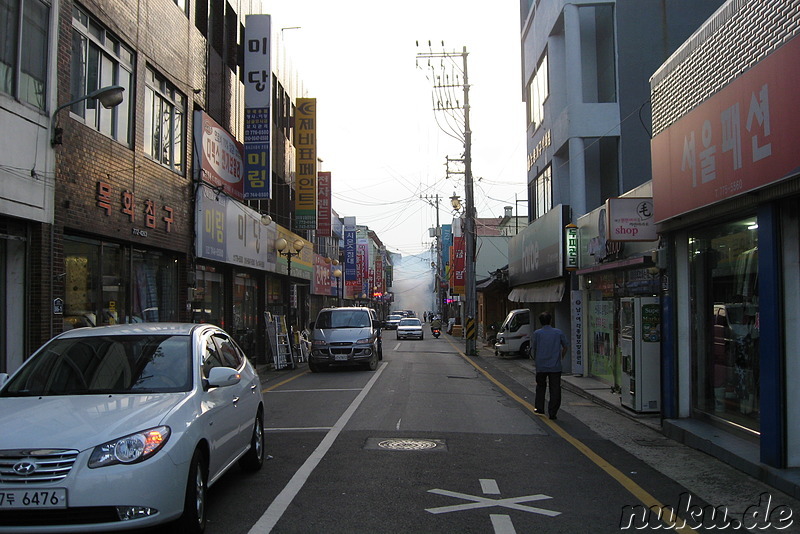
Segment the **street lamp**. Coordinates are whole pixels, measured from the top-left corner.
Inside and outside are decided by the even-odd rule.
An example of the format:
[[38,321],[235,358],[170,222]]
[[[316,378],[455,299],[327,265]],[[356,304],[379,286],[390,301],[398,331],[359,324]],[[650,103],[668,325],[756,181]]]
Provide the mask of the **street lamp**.
[[342,299],[341,280],[343,273],[341,269],[335,269],[332,275],[336,278],[337,284],[337,288],[338,306],[341,307],[342,303]]
[[[292,257],[300,255],[300,253],[304,246],[304,242],[300,239],[295,239],[291,246],[285,238],[280,238],[275,241],[275,246],[278,253],[287,258],[287,276],[289,280],[290,288],[290,293],[292,288],[291,275],[291,261]],[[289,310],[290,314],[289,319],[290,324],[293,325],[292,308],[291,301],[290,303]]]
[[51,120],[53,127],[51,139],[51,147],[61,143],[61,139],[62,129],[55,126],[55,119],[57,114],[63,109],[85,100],[99,100],[102,106],[107,109],[112,108],[120,104],[123,100],[123,95],[125,88],[119,85],[113,85],[100,88],[88,94],[66,103],[60,106],[53,112]]

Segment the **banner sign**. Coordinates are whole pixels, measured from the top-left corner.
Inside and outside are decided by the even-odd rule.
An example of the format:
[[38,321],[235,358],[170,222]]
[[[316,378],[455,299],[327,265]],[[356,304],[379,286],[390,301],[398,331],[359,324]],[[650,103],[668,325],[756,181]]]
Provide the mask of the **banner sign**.
[[271,116],[270,112],[271,100],[271,15],[246,15],[244,60],[245,76],[245,116],[244,127],[245,179],[243,195],[245,199],[271,199],[271,145],[270,134]]
[[451,294],[465,295],[466,256],[465,251],[465,239],[462,235],[454,238],[452,265],[450,272],[451,276],[450,278]]
[[332,237],[332,218],[331,199],[332,193],[331,172],[319,172],[317,176],[317,189],[318,193],[317,198],[318,207],[317,214],[317,228],[316,235],[319,237]]
[[197,236],[196,257],[262,270],[276,272],[276,253],[273,246],[276,236],[276,225],[265,226],[261,224],[260,214],[244,205],[218,193],[210,187],[204,185],[198,188],[197,197],[196,232]]
[[317,173],[316,120],[316,98],[297,98],[294,144],[296,151],[295,216],[295,229],[312,230],[316,229],[317,189],[316,183]]
[[345,255],[344,260],[345,285],[349,287],[352,286],[358,286],[357,259],[356,232],[356,217],[344,217],[344,251]]
[[800,109],[796,103],[800,69],[800,38],[795,37],[750,68],[656,136],[651,142],[653,190],[656,223],[724,200],[735,197],[789,177],[797,172],[797,141],[800,137]]
[[244,146],[208,115],[201,111],[196,111],[194,115],[194,135],[196,144],[199,148],[196,152],[197,164],[195,168],[196,175],[195,179],[216,187],[234,199],[243,200],[243,164]]

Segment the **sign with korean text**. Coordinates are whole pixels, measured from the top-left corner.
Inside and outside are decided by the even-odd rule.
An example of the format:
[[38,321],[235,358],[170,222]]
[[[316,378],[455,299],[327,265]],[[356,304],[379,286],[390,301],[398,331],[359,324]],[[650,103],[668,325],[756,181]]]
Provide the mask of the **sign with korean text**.
[[654,218],[653,199],[637,197],[618,197],[607,199],[606,204],[607,225],[607,241],[653,241],[659,239]]
[[219,188],[234,199],[243,200],[244,146],[238,141],[207,114],[201,111],[196,111],[194,115],[194,128],[195,144],[198,148],[196,161],[200,164],[195,166],[195,179]]
[[578,227],[570,222],[565,228],[565,244],[566,248],[565,261],[565,269],[569,271],[573,270],[577,270],[578,266],[579,251],[578,240]]
[[797,141],[800,137],[800,109],[795,102],[800,79],[800,38],[795,37],[678,120],[652,140],[653,197],[656,222],[660,222],[714,203],[746,193],[788,177],[798,170]]
[[331,237],[332,225],[332,220],[331,199],[332,193],[331,176],[331,172],[319,172],[317,176],[317,188],[318,192],[317,199],[317,228],[316,235],[319,237]]
[[572,290],[570,297],[571,306],[570,310],[571,322],[572,326],[571,333],[572,371],[576,375],[584,375],[584,346],[583,307],[584,296],[583,291],[577,290]]
[[357,259],[356,226],[356,217],[344,217],[344,264],[345,284],[347,287],[358,286]]
[[329,296],[332,295],[332,274],[333,270],[331,264],[325,262],[325,257],[315,253],[314,256],[314,275],[312,279],[312,287],[311,292],[312,294]]
[[451,259],[450,280],[451,294],[465,295],[465,289],[466,260],[465,239],[463,236],[454,237],[453,251],[453,255]]
[[296,229],[311,230],[316,229],[317,189],[316,183],[317,175],[316,120],[316,98],[297,98],[295,121],[295,134],[294,143],[296,151],[295,215],[295,225]]
[[245,107],[244,136],[245,174],[243,193],[245,199],[271,199],[271,141],[270,136],[271,112],[271,20],[270,15],[246,15],[244,58],[245,78]]

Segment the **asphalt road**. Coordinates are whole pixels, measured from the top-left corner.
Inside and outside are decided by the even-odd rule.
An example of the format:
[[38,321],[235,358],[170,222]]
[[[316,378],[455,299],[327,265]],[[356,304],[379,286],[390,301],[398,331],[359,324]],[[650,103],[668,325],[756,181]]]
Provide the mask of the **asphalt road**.
[[[730,496],[699,479],[715,477],[713,459],[695,458],[656,432],[567,392],[557,422],[532,413],[531,373],[520,364],[491,358],[466,358],[449,338],[396,342],[392,332],[384,332],[384,361],[375,373],[347,367],[313,375],[302,365],[295,371],[269,371],[265,376],[267,451],[271,458],[258,474],[246,474],[235,468],[210,490],[208,534],[263,533],[370,533],[400,531],[434,533],[611,532],[668,526],[686,519],[690,527],[703,519],[710,528],[727,522],[728,529],[697,528],[693,531],[742,531],[737,522],[748,508],[741,503],[758,504],[759,487],[743,475],[731,474],[730,485],[740,481],[746,495],[729,488]],[[681,507],[689,512],[670,516],[669,505]],[[668,469],[669,458],[678,458],[686,464]],[[707,475],[692,478],[689,473],[699,469]],[[708,505],[718,508],[714,520],[710,517]],[[663,510],[661,517],[644,509]],[[781,532],[797,531],[793,523]]]

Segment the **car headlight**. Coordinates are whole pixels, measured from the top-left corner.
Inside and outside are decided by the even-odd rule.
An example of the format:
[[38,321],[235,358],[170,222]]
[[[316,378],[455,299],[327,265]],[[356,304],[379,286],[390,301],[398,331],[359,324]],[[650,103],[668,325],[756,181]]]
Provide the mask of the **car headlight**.
[[370,344],[372,343],[374,338],[370,337],[371,338],[366,338],[360,339],[356,341],[356,344]]
[[314,347],[321,348],[325,347],[327,345],[326,341],[322,340],[313,340],[312,342],[312,346]]
[[128,464],[143,461],[156,453],[167,441],[170,435],[170,428],[166,426],[160,426],[154,428],[135,433],[100,445],[93,450],[88,463],[89,468],[97,468],[121,463]]

